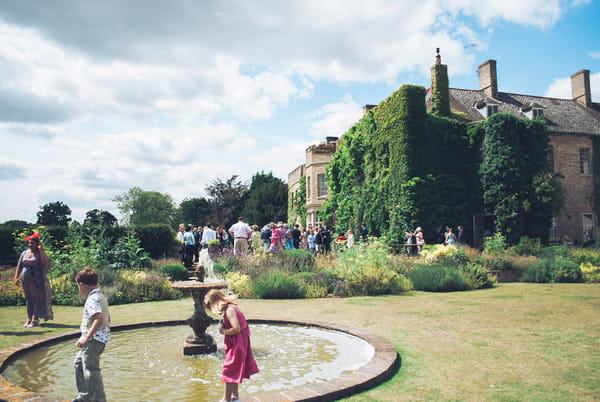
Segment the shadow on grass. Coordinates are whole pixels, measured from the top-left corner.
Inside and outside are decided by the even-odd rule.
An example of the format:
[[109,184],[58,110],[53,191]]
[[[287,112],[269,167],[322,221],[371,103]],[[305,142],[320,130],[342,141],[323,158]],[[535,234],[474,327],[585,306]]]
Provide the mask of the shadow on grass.
[[64,328],[66,329],[71,328],[75,329],[80,328],[80,326],[71,324],[72,325],[67,324],[49,323],[43,323],[42,325],[43,327],[54,328]]

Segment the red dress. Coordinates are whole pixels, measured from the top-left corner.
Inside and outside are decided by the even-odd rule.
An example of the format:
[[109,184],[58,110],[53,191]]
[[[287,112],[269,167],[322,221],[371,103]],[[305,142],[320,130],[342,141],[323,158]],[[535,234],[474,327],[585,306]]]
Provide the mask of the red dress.
[[[237,316],[240,327],[240,332],[235,335],[225,335],[224,340],[225,361],[222,373],[222,381],[229,383],[242,383],[243,378],[250,378],[251,375],[260,372],[252,353],[250,339],[250,329],[242,312],[234,305],[229,304],[226,309],[233,309]],[[226,330],[232,327],[225,313],[224,314],[223,326]]]

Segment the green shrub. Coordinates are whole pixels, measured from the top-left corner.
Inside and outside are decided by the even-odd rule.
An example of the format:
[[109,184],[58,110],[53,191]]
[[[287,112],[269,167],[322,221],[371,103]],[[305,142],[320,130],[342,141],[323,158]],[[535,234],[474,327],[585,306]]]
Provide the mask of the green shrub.
[[0,276],[0,305],[6,305],[21,306],[25,304],[25,297],[21,285],[16,285],[13,280],[14,276],[14,270],[10,270]]
[[542,249],[540,256],[542,258],[552,258],[557,256],[561,256],[565,257],[569,255],[570,251],[569,247],[565,246],[550,246]]
[[600,283],[600,266],[589,263],[583,263],[580,266],[582,271],[583,277],[584,282],[596,283]]
[[[404,276],[394,269],[392,258],[389,248],[382,244],[375,241],[366,245],[351,248],[339,255],[333,262],[333,268],[335,273],[335,277],[345,282],[342,288],[338,289],[338,292],[342,290],[350,295],[367,295],[396,294],[408,291],[412,289],[412,284]],[[336,286],[340,286],[339,282]]]
[[511,263],[504,255],[492,254],[494,255],[484,254],[481,260],[484,266],[489,270],[505,270],[513,268]]
[[254,292],[258,298],[267,299],[293,299],[304,298],[306,294],[306,287],[302,281],[302,280],[295,276],[279,271],[272,271],[264,274],[257,279],[254,283]]
[[543,283],[566,282],[581,282],[583,279],[583,274],[579,265],[560,257],[554,258],[545,258],[525,269],[521,275],[520,280],[526,282]]
[[455,267],[449,267],[438,263],[433,265],[423,265],[413,271],[410,277],[415,289],[419,290],[440,292],[451,291],[459,291],[471,289],[469,281],[463,272]]
[[503,253],[506,248],[506,238],[501,233],[497,232],[492,236],[484,239],[484,248],[483,252],[486,254],[498,254]]
[[171,283],[167,277],[153,273],[138,271],[123,270],[117,272],[113,286],[105,288],[104,291],[110,304],[120,304],[173,299],[181,297],[181,292],[172,288]]
[[329,282],[327,276],[320,273],[302,272],[295,275],[305,283],[306,287],[306,297],[313,298],[319,298],[326,297],[329,292]]
[[542,244],[540,239],[532,239],[526,236],[520,237],[520,239],[518,244],[510,248],[509,251],[512,254],[521,256],[530,255],[539,255],[542,250]]
[[247,274],[245,274],[238,272],[230,272],[225,274],[225,279],[228,285],[229,290],[241,298],[251,298],[255,297],[250,278]]
[[171,281],[184,281],[189,279],[189,273],[187,269],[184,265],[178,264],[170,264],[162,267],[161,272],[169,277]]
[[468,263],[460,267],[463,274],[467,277],[470,284],[470,288],[473,289],[488,288],[493,286],[494,281],[489,277],[487,269],[483,266],[475,263]]
[[134,227],[136,236],[140,241],[140,246],[153,258],[160,258],[167,257],[173,245],[177,244],[175,237],[176,234],[168,224],[151,224],[147,225],[137,225]]
[[285,270],[292,272],[313,272],[315,268],[315,258],[309,251],[298,249],[294,249],[292,250],[285,250],[278,254],[275,258],[281,261],[280,262]]
[[554,282],[565,283],[573,283],[582,282],[583,278],[583,274],[581,269],[579,265],[571,261],[566,260],[562,258],[556,258],[552,260],[551,266],[554,273]]
[[67,305],[69,306],[82,305],[84,301],[79,295],[77,287],[74,279],[74,275],[70,274],[64,274],[57,277],[49,278],[53,293],[53,304],[60,305]]
[[581,249],[570,249],[569,255],[569,259],[578,264],[582,264],[587,263],[598,266],[600,265],[600,250],[596,249]]

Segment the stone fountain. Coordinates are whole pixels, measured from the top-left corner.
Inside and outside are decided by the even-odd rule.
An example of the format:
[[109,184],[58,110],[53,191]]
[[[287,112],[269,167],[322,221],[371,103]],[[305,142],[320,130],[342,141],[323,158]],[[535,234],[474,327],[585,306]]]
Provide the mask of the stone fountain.
[[185,355],[194,355],[212,353],[216,351],[217,347],[212,336],[206,333],[206,330],[212,321],[212,318],[207,315],[203,303],[204,298],[208,291],[212,289],[220,289],[227,288],[227,283],[214,279],[204,280],[203,266],[201,270],[196,271],[197,280],[193,280],[174,282],[172,287],[191,295],[194,301],[194,313],[187,321],[188,325],[193,329],[194,333],[187,337],[185,346],[183,351]]

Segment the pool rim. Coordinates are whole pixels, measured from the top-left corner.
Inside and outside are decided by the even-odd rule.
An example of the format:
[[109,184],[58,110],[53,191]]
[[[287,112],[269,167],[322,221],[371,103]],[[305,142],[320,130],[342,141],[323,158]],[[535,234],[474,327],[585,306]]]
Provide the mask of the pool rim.
[[[248,324],[260,324],[293,325],[313,327],[345,333],[359,338],[370,344],[374,349],[374,354],[368,363],[353,371],[327,381],[319,381],[291,389],[250,396],[247,400],[256,402],[269,401],[329,401],[353,395],[370,389],[389,379],[399,370],[401,363],[400,356],[392,344],[383,338],[363,330],[349,326],[315,321],[292,320],[254,319],[248,319]],[[15,399],[45,402],[58,401],[69,401],[69,399],[59,399],[55,397],[39,394],[11,383],[2,375],[6,367],[13,361],[30,350],[39,346],[48,345],[79,337],[81,331],[73,331],[64,334],[40,338],[33,341],[20,344],[0,351],[0,400],[11,400]],[[185,325],[187,320],[167,320],[163,321],[149,321],[111,326],[111,331],[116,332],[140,328]],[[219,322],[213,318],[213,324]]]

